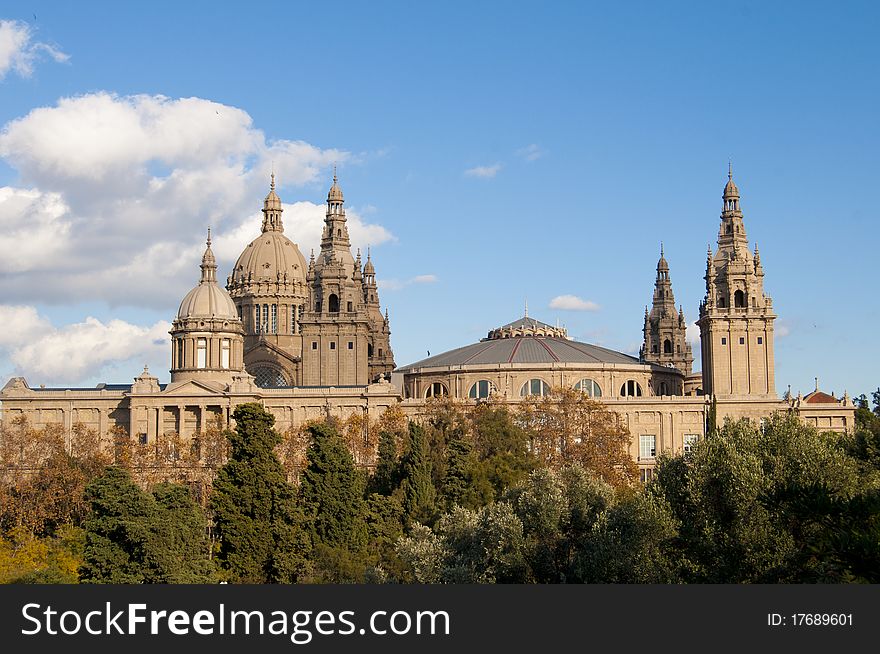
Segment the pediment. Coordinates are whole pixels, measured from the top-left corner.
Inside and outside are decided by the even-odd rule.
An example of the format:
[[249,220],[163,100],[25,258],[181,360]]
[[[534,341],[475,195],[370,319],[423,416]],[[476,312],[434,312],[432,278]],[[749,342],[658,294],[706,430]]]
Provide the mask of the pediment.
[[205,396],[215,396],[227,392],[228,384],[220,382],[212,382],[200,380],[188,380],[184,381],[169,383],[158,395],[167,395]]

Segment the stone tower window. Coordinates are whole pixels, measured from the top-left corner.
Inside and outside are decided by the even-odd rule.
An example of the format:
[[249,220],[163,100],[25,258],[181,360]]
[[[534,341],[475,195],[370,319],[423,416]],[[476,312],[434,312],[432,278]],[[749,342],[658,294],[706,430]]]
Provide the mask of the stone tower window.
[[737,290],[734,295],[734,306],[737,308],[743,308],[747,306],[744,292],[741,290]]
[[328,309],[330,313],[339,313],[339,297],[335,294],[330,294],[328,302]]
[[719,308],[725,308],[726,306],[726,301],[724,296],[720,295],[718,298],[717,303]]
[[350,314],[353,310],[353,305],[351,301],[350,301],[348,302],[347,303],[347,310]]
[[378,350],[378,357],[381,358],[383,357],[383,350],[384,349],[380,348]]
[[672,354],[673,350],[671,341],[669,339],[665,339],[663,344],[664,354]]

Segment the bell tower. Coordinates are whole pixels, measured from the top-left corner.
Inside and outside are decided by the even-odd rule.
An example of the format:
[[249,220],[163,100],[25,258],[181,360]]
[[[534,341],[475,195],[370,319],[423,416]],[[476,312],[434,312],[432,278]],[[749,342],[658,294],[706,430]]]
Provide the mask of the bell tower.
[[691,374],[693,359],[692,349],[686,338],[686,323],[682,308],[676,309],[668,263],[665,258],[661,244],[660,258],[657,265],[657,273],[651,310],[645,309],[644,341],[639,357],[645,361],[675,367],[686,377]]
[[765,294],[763,285],[764,273],[757,246],[753,254],[749,250],[740,203],[740,195],[729,168],[728,181],[723,192],[723,201],[717,249],[713,256],[711,245],[707,256],[706,295],[700,306],[700,317],[697,323],[700,328],[704,391],[706,395],[776,397],[774,373],[773,324],[775,317],[771,298]]

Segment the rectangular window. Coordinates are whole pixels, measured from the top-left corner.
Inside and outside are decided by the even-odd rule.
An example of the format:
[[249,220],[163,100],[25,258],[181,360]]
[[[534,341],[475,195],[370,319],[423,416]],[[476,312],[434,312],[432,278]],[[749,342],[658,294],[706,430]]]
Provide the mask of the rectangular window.
[[757,344],[759,345],[763,344],[763,339],[762,337],[758,337],[757,340]]
[[312,344],[312,348],[313,350],[317,350],[318,346],[318,343],[315,341],[313,341]]
[[655,447],[656,439],[655,435],[649,434],[640,435],[640,450],[639,459],[655,459]]
[[269,316],[268,312],[269,310],[268,305],[264,304],[262,308],[262,323],[261,332],[268,332],[269,322]]
[[348,301],[350,302],[347,302],[347,310],[349,313],[353,311],[353,309],[352,302]]
[[652,479],[653,475],[653,469],[649,468],[640,469],[640,480],[643,484],[648,483]]
[[721,340],[721,345],[725,345],[727,344],[727,340],[726,337],[722,337]]
[[348,348],[349,350],[353,350],[353,345],[354,345],[352,341],[349,341],[348,344]]
[[228,369],[230,366],[230,339],[223,339],[221,345],[221,368]]
[[254,332],[258,334],[261,333],[260,307],[260,306],[255,304],[254,309],[255,309],[254,314]]
[[207,341],[203,338],[199,338],[197,341],[197,368],[207,368]]
[[290,331],[291,335],[296,333],[297,317],[297,305],[291,305],[291,314]]
[[271,333],[277,333],[277,304],[273,304],[271,307]]
[[184,368],[184,342],[182,338],[177,341],[177,368]]
[[336,348],[336,343],[331,341],[329,345],[331,350],[335,350]]
[[686,453],[690,453],[693,447],[699,439],[699,435],[695,434],[685,434],[683,442],[684,444],[683,451]]
[[140,433],[138,436],[138,440],[141,445],[143,445],[147,444],[147,442],[148,438],[146,433]]
[[744,337],[740,337],[739,341],[741,346],[745,344],[745,339]]

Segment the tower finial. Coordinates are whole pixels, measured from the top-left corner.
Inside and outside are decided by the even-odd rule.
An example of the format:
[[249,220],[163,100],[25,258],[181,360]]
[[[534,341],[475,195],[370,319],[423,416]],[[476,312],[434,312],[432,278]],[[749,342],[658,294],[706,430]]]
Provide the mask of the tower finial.
[[333,171],[333,180],[335,184],[337,181],[337,166],[336,162],[334,162]]
[[728,174],[729,180],[732,180],[732,163],[730,157],[729,160],[729,170]]
[[528,301],[529,300],[525,299],[524,310],[524,317],[528,318]]
[[211,228],[209,225],[207,232],[207,247],[210,248],[212,243],[211,234]]
[[270,190],[273,191],[275,190],[275,178],[274,167],[273,165],[273,169],[270,175]]
[[660,247],[661,254],[661,258],[664,257],[664,250],[663,243],[661,240]]

